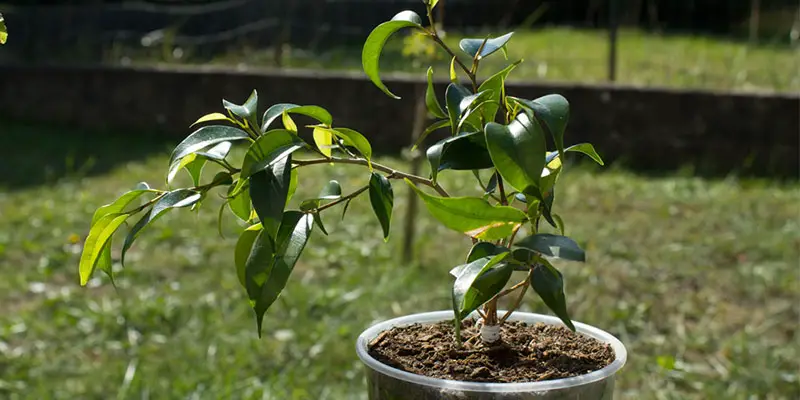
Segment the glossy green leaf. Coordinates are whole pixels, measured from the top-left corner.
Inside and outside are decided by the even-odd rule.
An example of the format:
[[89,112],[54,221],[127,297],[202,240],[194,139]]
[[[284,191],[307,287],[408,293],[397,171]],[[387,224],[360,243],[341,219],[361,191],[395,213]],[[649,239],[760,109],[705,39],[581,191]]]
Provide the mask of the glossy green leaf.
[[226,141],[218,144],[213,147],[206,152],[199,152],[193,153],[181,158],[171,165],[168,171],[167,180],[168,184],[172,182],[177,174],[181,169],[185,168],[189,174],[195,187],[199,185],[203,168],[206,164],[206,160],[223,160],[229,152],[232,146],[231,142]]
[[[96,224],[99,219],[107,215],[123,213],[130,204],[144,194],[153,193],[157,193],[157,191],[147,188],[140,189],[136,189],[125,193],[111,203],[100,207],[95,212],[91,221],[91,225]],[[143,187],[147,187],[145,182]]]
[[321,214],[318,212],[314,213],[312,213],[314,222],[320,229],[320,230],[325,236],[329,236],[327,230],[324,226],[324,225]]
[[0,15],[0,44],[5,44],[7,40],[8,37],[7,28],[3,17],[1,13]]
[[238,128],[226,126],[215,125],[200,128],[185,139],[175,148],[169,161],[169,165],[173,165],[177,161],[186,156],[208,147],[222,142],[248,139],[249,137],[246,132]]
[[561,273],[545,261],[546,265],[539,264],[533,269],[531,279],[531,286],[544,302],[571,330],[575,331],[575,328],[569,316],[566,306],[563,277]]
[[[459,48],[472,58],[475,58],[480,49],[479,59],[483,58],[501,49],[510,40],[513,35],[513,31],[502,36],[491,39],[462,39],[459,43]],[[485,45],[482,44],[486,41]]]
[[191,127],[195,126],[195,125],[207,122],[218,121],[227,121],[232,123],[236,122],[230,118],[226,115],[221,113],[216,112],[214,113],[207,114],[201,117],[190,126]]
[[457,57],[453,56],[450,63],[449,72],[449,76],[451,83],[456,84],[457,84],[458,80],[458,79],[455,68],[456,61]]
[[95,269],[98,269],[105,273],[109,278],[113,286],[116,286],[114,273],[113,272],[113,262],[111,253],[113,238],[113,234],[108,240],[105,245],[102,249],[98,259],[95,266]]
[[260,171],[269,168],[274,164],[281,161],[294,152],[306,146],[305,142],[296,135],[285,129],[276,129],[268,132],[261,136],[254,142],[250,146],[243,161],[240,176],[242,178],[247,178]]
[[577,152],[582,153],[588,156],[594,160],[598,164],[602,166],[604,163],[602,159],[599,155],[595,150],[592,144],[588,143],[580,143],[582,144],[577,144],[569,147],[565,149],[565,152]]
[[489,90],[476,93],[462,99],[459,105],[460,112],[461,114],[458,121],[458,125],[456,131],[462,131],[462,127],[466,124],[467,125],[475,130],[481,130],[481,115],[479,111],[483,106],[492,100],[486,100],[492,96],[493,92]]
[[464,108],[462,108],[462,102],[465,98],[469,98],[473,95],[468,89],[461,85],[453,83],[451,83],[447,88],[445,93],[446,105],[451,127],[452,134],[455,134],[459,125],[460,118]]
[[123,245],[121,252],[121,262],[124,266],[125,255],[144,228],[162,216],[171,209],[189,207],[200,201],[202,196],[200,193],[186,189],[177,189],[163,195],[143,216],[131,229],[125,239]]
[[372,208],[382,227],[384,239],[388,238],[390,230],[390,225],[392,213],[394,196],[392,187],[388,179],[382,175],[377,173],[372,173],[369,185],[369,195]]
[[317,147],[322,154],[327,157],[330,158],[332,154],[333,138],[333,134],[331,129],[316,127],[313,130],[313,139]]
[[494,206],[482,199],[471,197],[438,197],[427,194],[420,190],[410,181],[406,180],[422,199],[430,213],[442,224],[451,229],[485,241],[498,240],[509,236],[514,229],[527,219],[526,214],[516,208],[505,206]]
[[352,129],[346,128],[337,128],[332,131],[336,136],[343,140],[345,146],[352,147],[356,149],[366,160],[370,161],[372,156],[372,149],[370,144],[364,135]]
[[439,2],[439,0],[428,0],[428,3],[431,9],[433,9]]
[[293,197],[296,191],[298,184],[298,169],[292,169],[290,179],[289,190],[287,195],[287,199],[286,203],[285,208],[289,206],[289,202]]
[[536,121],[529,118],[522,112],[512,123],[506,126],[491,122],[485,126],[487,146],[492,160],[500,175],[517,190],[527,193],[538,188],[545,162],[546,144],[544,134]]
[[484,136],[483,132],[473,132],[443,139],[427,149],[426,155],[431,167],[432,180],[436,181],[439,172],[446,169],[457,170],[474,170],[492,168],[494,165],[486,147]]
[[341,220],[344,220],[347,211],[352,200],[352,198],[346,201],[343,207],[341,218]]
[[460,319],[466,318],[471,313],[502,290],[511,276],[513,269],[508,263],[502,263],[509,255],[508,251],[497,255],[483,257],[467,264],[462,268],[453,286],[453,304],[458,308],[454,310]]
[[364,71],[373,83],[386,94],[393,98],[397,99],[401,98],[391,92],[380,79],[379,61],[383,48],[389,37],[398,31],[404,28],[413,28],[422,29],[421,22],[421,18],[415,13],[411,11],[403,11],[394,16],[391,21],[385,22],[377,26],[370,34],[366,40],[362,52],[362,66]]
[[491,257],[506,252],[510,251],[507,247],[494,244],[495,243],[481,241],[475,244],[471,249],[466,260],[466,264],[463,264],[451,269],[450,274],[457,278],[466,266],[466,265],[484,257]]
[[228,188],[228,196],[229,198],[227,204],[232,213],[243,221],[249,221],[252,209],[249,190],[241,190],[237,195],[232,195],[233,192],[238,183],[238,180]]
[[280,103],[272,106],[267,109],[263,115],[262,120],[261,132],[267,132],[270,126],[275,120],[283,115],[284,111],[291,109],[300,107],[299,105],[288,103]]
[[557,228],[562,236],[565,235],[565,227],[564,222],[561,216],[557,214],[553,213],[552,212],[552,217],[557,226]]
[[248,227],[241,233],[236,243],[234,255],[237,276],[241,285],[246,289],[246,272],[246,264],[258,235],[263,229],[262,224],[258,223]]
[[482,83],[479,87],[479,92],[487,91],[491,91],[491,95],[486,99],[489,100],[483,107],[481,111],[485,121],[488,122],[495,122],[498,109],[499,111],[500,104],[504,90],[505,81],[512,70],[522,62],[518,61],[491,76]]
[[447,118],[443,109],[436,95],[433,83],[433,70],[430,66],[427,72],[427,86],[425,98],[427,108],[430,113],[436,117],[441,118]]
[[568,101],[563,96],[555,94],[551,94],[532,100],[513,98],[512,99],[518,102],[531,111],[536,119],[544,122],[544,127],[550,134],[553,137],[554,143],[560,155],[564,153],[564,134],[569,117],[570,110]]
[[431,133],[435,131],[444,127],[450,126],[450,120],[441,120],[436,122],[435,122],[426,128],[419,137],[416,142],[412,147],[412,151],[415,151]]
[[226,100],[222,101],[224,108],[228,110],[232,114],[247,122],[251,127],[256,128],[258,127],[257,115],[256,115],[258,103],[258,95],[256,90],[253,90],[251,94],[243,105],[238,105]]
[[258,236],[246,263],[245,272],[245,281],[248,294],[256,316],[259,336],[261,335],[263,318],[265,313],[278,297],[284,288],[292,271],[310,236],[313,225],[313,216],[296,211],[286,211],[283,216],[277,236],[274,240],[263,231]]
[[286,111],[284,111],[282,115],[282,123],[284,127],[284,129],[292,133],[296,134],[298,133],[298,129],[296,124]]
[[250,177],[250,187],[249,191],[253,206],[264,228],[265,233],[273,239],[277,233],[282,218],[287,200],[291,178],[291,156],[287,156],[267,168],[256,173]]
[[[300,205],[300,211],[308,212],[317,209],[321,204],[341,198],[341,193],[342,193],[340,185],[337,180],[331,180],[325,185],[316,198],[304,200]],[[323,233],[327,235],[327,231]],[[322,226],[321,229],[325,230]],[[319,221],[315,221],[319,224]]]
[[543,233],[539,233],[518,240],[514,245],[518,247],[534,251],[546,256],[581,262],[585,262],[585,253],[575,241],[565,236]]
[[79,263],[79,270],[80,284],[83,286],[87,284],[106,245],[115,231],[125,222],[129,215],[128,214],[112,213],[101,217],[92,226],[83,247]]

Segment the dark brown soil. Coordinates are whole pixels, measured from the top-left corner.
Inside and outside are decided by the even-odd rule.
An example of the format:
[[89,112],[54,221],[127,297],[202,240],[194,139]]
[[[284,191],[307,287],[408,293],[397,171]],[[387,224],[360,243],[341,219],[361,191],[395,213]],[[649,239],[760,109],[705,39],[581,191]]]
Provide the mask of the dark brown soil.
[[601,369],[611,363],[615,357],[613,350],[610,346],[594,339],[571,331],[565,327],[542,324],[528,325],[521,322],[506,322],[502,328],[502,340],[496,344],[486,345],[477,337],[478,330],[470,319],[463,323],[462,335],[465,341],[461,348],[457,347],[454,338],[452,321],[429,324],[416,324],[383,332],[370,343],[369,354],[380,362],[411,373],[437,378],[464,381],[495,382],[528,382],[573,377]]

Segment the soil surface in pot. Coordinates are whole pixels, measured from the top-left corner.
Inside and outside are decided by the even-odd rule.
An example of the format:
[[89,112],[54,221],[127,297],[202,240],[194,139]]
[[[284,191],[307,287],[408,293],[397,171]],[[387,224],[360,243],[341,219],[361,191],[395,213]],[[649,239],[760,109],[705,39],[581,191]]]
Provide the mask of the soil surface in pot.
[[402,327],[396,327],[380,334],[369,344],[369,354],[380,362],[404,371],[435,378],[466,381],[511,383],[550,380],[577,376],[601,369],[614,361],[615,355],[611,346],[590,337],[575,333],[565,327],[538,323],[532,326],[521,322],[506,322],[502,327],[501,342],[485,345],[480,339],[478,330],[472,319],[463,322],[462,335],[465,342],[460,349],[455,344],[452,320],[431,324],[418,324]]

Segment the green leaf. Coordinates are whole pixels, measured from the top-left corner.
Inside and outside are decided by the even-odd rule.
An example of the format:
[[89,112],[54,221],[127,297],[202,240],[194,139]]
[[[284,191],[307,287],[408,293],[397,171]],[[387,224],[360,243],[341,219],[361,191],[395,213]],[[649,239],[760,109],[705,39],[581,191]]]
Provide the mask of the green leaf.
[[478,242],[471,249],[466,260],[466,264],[461,265],[454,268],[450,272],[450,274],[457,278],[463,270],[468,264],[485,257],[490,257],[510,251],[507,247],[494,244],[490,242]]
[[163,195],[152,207],[131,229],[125,239],[121,252],[121,262],[124,266],[125,255],[138,237],[143,229],[173,208],[180,208],[192,206],[200,200],[202,196],[200,193],[187,189],[177,189]]
[[281,117],[284,111],[294,108],[300,107],[299,105],[288,103],[280,103],[272,106],[267,109],[262,118],[262,122],[261,131],[266,132],[273,121],[279,117]]
[[[331,180],[325,185],[316,198],[304,200],[300,206],[301,211],[308,212],[317,209],[323,202],[327,202],[340,199],[342,193],[340,185],[337,180]],[[321,227],[321,229],[325,229]]]
[[451,83],[456,84],[457,84],[458,80],[458,79],[455,68],[456,61],[457,57],[453,56],[450,63],[449,72],[449,76]]
[[544,302],[571,330],[575,331],[575,328],[569,316],[566,306],[566,301],[563,289],[564,286],[562,274],[551,265],[545,261],[546,265],[538,265],[533,269],[531,279],[531,286]]
[[[95,211],[91,221],[91,225],[94,225],[103,217],[110,214],[117,214],[122,213],[128,205],[141,196],[147,193],[156,193],[158,191],[147,188],[137,189],[125,193],[111,203],[100,207]],[[142,183],[146,187],[147,187],[146,183]]]
[[290,201],[294,195],[296,191],[298,184],[298,170],[296,169],[292,169],[291,174],[288,194],[287,195],[287,199],[285,207],[288,207]]
[[105,273],[109,278],[112,284],[112,285],[116,286],[114,273],[113,272],[113,262],[111,254],[112,245],[113,239],[113,234],[108,240],[105,245],[102,249],[99,257],[96,263],[95,269],[99,269]]
[[551,94],[532,100],[513,98],[511,99],[518,102],[526,108],[532,111],[535,118],[544,122],[544,126],[553,138],[555,145],[560,155],[564,153],[564,134],[569,117],[569,103],[563,96],[555,94]]
[[382,175],[377,173],[372,173],[369,185],[369,192],[370,200],[373,210],[381,225],[383,232],[384,239],[388,238],[390,230],[390,225],[392,213],[394,196],[392,187],[388,179]]
[[229,152],[232,146],[231,142],[226,141],[218,144],[206,152],[199,152],[190,154],[180,159],[171,165],[168,172],[167,179],[168,184],[172,182],[179,171],[183,168],[187,170],[195,186],[199,185],[203,168],[207,160],[223,160]]
[[236,123],[234,121],[224,114],[216,112],[214,113],[206,114],[193,123],[190,127],[192,127],[198,124],[207,122],[216,121],[227,121],[232,123]]
[[428,0],[428,4],[429,4],[431,9],[432,9],[438,4],[439,0]]
[[285,110],[282,115],[282,123],[285,129],[292,133],[296,134],[298,133],[298,129],[296,124],[295,123],[291,118]]
[[416,142],[412,148],[412,151],[415,151],[430,134],[435,131],[441,128],[445,127],[450,126],[450,121],[446,119],[435,122],[426,128],[419,137]]
[[442,224],[451,229],[485,241],[499,240],[509,236],[514,229],[527,219],[526,214],[518,209],[507,206],[493,206],[483,199],[470,197],[452,197],[446,198],[429,195],[420,191],[411,181],[405,180],[422,199],[430,213]]
[[297,150],[306,147],[305,142],[296,135],[285,129],[276,129],[268,132],[259,137],[256,141],[251,144],[245,156],[242,166],[240,175],[241,179],[247,178],[260,171],[269,168],[274,164],[281,161]]
[[543,233],[539,233],[524,238],[517,241],[514,246],[534,251],[546,256],[581,262],[585,262],[585,253],[575,241],[565,236]]
[[520,60],[508,66],[485,80],[480,86],[478,90],[480,92],[492,90],[491,94],[487,100],[489,101],[482,109],[482,114],[486,122],[494,122],[496,118],[496,114],[499,109],[503,94],[505,81],[510,72],[518,65],[522,62]]
[[[459,48],[472,58],[475,58],[477,54],[479,60],[499,50],[510,40],[513,35],[513,31],[502,36],[488,40],[475,38],[463,39],[459,42]],[[481,50],[481,46],[485,40],[486,43]],[[478,55],[479,49],[480,51],[480,55]]]
[[229,208],[233,214],[243,221],[247,221],[250,219],[251,211],[251,200],[248,190],[241,190],[237,195],[232,195],[233,192],[239,181],[237,181],[228,188],[228,196],[229,198],[227,203]]
[[421,18],[415,13],[411,11],[403,11],[394,16],[391,21],[385,22],[377,26],[370,34],[366,40],[362,52],[362,62],[363,70],[373,83],[386,94],[391,97],[397,99],[401,98],[392,93],[383,83],[380,78],[379,60],[384,46],[389,37],[401,29],[410,27],[422,29],[421,22]]
[[284,288],[292,271],[310,236],[313,225],[313,216],[296,211],[287,211],[283,216],[277,236],[274,242],[263,230],[258,236],[246,263],[245,272],[245,281],[248,294],[256,316],[259,338],[262,330],[263,315],[278,297]]
[[177,161],[186,156],[197,151],[216,144],[227,141],[233,141],[247,139],[249,138],[248,134],[244,131],[238,128],[226,126],[215,125],[200,128],[185,139],[175,148],[169,161],[169,165],[173,165]]
[[552,213],[552,217],[557,226],[557,228],[562,236],[565,235],[565,226],[562,218],[558,214]]
[[272,106],[263,114],[261,132],[266,132],[273,121],[279,117],[281,117],[284,112],[288,114],[299,114],[307,116],[314,119],[327,126],[332,125],[332,117],[330,113],[322,107],[316,106],[301,106],[289,103],[281,103]]
[[321,232],[326,236],[328,236],[328,233],[324,225],[321,214],[318,212],[311,214],[313,215],[314,223],[319,226]]
[[287,156],[269,167],[251,176],[250,181],[250,195],[253,206],[264,228],[265,232],[269,237],[274,238],[277,233],[284,211],[283,211],[287,201],[291,177],[291,156]]
[[5,44],[7,40],[8,36],[7,32],[7,28],[4,21],[2,14],[0,14],[0,44]]
[[457,131],[459,125],[460,117],[464,109],[462,106],[462,102],[465,98],[469,98],[473,95],[468,89],[461,85],[452,83],[447,87],[445,95],[447,110],[451,126],[451,130],[454,135]]
[[251,253],[254,244],[259,234],[263,229],[262,224],[258,223],[248,227],[242,232],[236,243],[234,256],[237,276],[241,285],[246,289],[246,265],[248,258]]
[[488,151],[495,166],[502,177],[519,191],[527,193],[533,190],[538,190],[542,172],[545,165],[546,141],[543,133],[538,123],[529,119],[526,114],[520,113],[512,123],[506,126],[492,122],[486,125],[485,130]]
[[[368,139],[360,133],[352,129],[346,128],[336,128],[332,132],[343,141],[345,146],[352,147],[354,148],[369,162],[372,156],[372,149]],[[371,162],[370,164],[370,170],[371,168]]]
[[569,147],[564,150],[566,152],[577,152],[582,153],[588,156],[594,160],[598,164],[602,166],[605,164],[602,159],[599,155],[595,150],[592,144],[588,143],[580,143],[582,144],[577,144]]
[[438,100],[434,89],[433,80],[433,70],[430,66],[427,72],[427,86],[425,98],[428,111],[433,115],[439,118],[447,118]]
[[501,262],[510,255],[507,251],[497,255],[480,258],[465,265],[461,270],[453,286],[453,295],[456,314],[460,320],[464,318],[502,290],[508,281],[513,271],[511,265]]
[[258,101],[258,95],[256,90],[253,90],[251,94],[243,105],[238,105],[223,99],[223,104],[224,108],[234,115],[249,123],[251,127],[256,128],[258,127],[257,114],[256,116]]
[[79,274],[81,286],[85,286],[90,278],[95,269],[99,259],[112,235],[125,221],[129,216],[129,214],[111,213],[103,216],[93,224],[85,241],[79,263]]
[[331,129],[324,128],[318,127],[313,128],[313,138],[316,145],[320,152],[327,157],[330,158],[332,154],[333,138],[333,134]]
[[494,165],[485,144],[483,132],[473,132],[447,138],[438,142],[427,149],[426,155],[431,167],[432,178],[435,182],[439,172],[447,169],[456,170],[474,170],[492,168]]

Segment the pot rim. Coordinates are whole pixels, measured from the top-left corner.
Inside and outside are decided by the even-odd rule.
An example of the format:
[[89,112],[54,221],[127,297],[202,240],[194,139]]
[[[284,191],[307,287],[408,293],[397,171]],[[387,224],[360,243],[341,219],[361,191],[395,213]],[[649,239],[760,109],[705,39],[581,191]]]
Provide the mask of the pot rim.
[[[627,352],[623,344],[614,336],[602,330],[589,325],[573,321],[577,331],[606,343],[610,344],[615,353],[615,360],[607,366],[599,370],[587,374],[574,377],[553,380],[534,382],[504,383],[491,383],[460,381],[434,378],[403,371],[382,363],[368,354],[368,344],[382,332],[398,326],[406,326],[416,323],[429,323],[453,319],[453,310],[420,313],[403,316],[378,323],[365,330],[357,339],[356,350],[359,357],[369,368],[397,379],[417,384],[452,390],[492,393],[527,392],[547,391],[575,387],[606,379],[612,376],[627,362]],[[517,311],[510,316],[509,321],[541,322],[553,325],[563,325],[560,319],[551,316]]]

